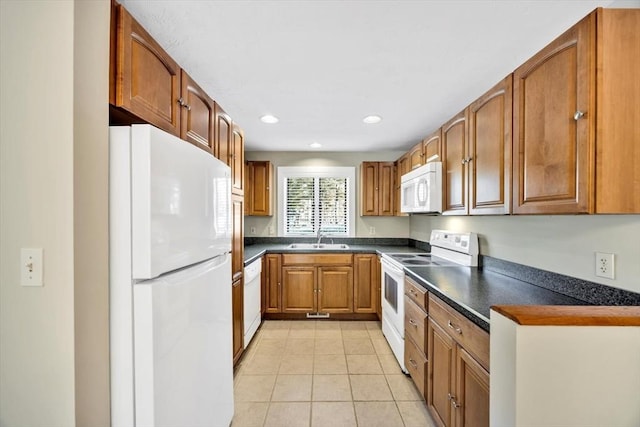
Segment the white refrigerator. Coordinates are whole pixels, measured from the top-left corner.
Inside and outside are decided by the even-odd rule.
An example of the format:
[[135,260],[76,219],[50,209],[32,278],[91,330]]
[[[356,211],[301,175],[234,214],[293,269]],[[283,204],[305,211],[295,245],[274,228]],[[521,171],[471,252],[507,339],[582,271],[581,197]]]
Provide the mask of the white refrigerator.
[[110,320],[111,410],[113,427],[229,426],[234,413],[233,398],[231,266],[231,187],[229,167],[201,149],[150,125],[110,127]]

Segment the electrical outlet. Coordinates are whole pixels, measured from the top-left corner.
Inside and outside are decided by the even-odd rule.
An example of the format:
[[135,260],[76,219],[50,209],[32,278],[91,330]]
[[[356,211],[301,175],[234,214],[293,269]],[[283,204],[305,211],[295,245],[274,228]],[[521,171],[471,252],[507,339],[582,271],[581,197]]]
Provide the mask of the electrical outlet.
[[256,234],[256,227],[250,227],[250,234]]
[[370,227],[369,233],[370,235],[374,235],[376,234],[375,227]]
[[595,275],[599,277],[614,279],[615,277],[615,254],[610,253],[606,253],[596,252],[595,257]]

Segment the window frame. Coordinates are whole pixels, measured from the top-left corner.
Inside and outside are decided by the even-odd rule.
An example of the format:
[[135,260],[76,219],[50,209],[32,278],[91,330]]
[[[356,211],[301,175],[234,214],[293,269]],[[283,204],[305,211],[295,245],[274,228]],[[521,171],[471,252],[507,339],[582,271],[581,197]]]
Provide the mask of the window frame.
[[[278,237],[315,237],[317,230],[314,224],[315,234],[301,233],[286,233],[286,226],[287,217],[286,212],[286,182],[287,178],[305,177],[322,178],[346,178],[347,182],[347,234],[326,233],[325,236],[332,237],[355,237],[356,201],[356,196],[355,167],[321,166],[306,166],[302,167],[290,166],[279,166],[277,169],[277,177],[278,189],[277,193],[278,223]],[[318,198],[319,192],[319,188],[314,191],[314,197]],[[319,206],[315,211],[316,216],[319,211]]]

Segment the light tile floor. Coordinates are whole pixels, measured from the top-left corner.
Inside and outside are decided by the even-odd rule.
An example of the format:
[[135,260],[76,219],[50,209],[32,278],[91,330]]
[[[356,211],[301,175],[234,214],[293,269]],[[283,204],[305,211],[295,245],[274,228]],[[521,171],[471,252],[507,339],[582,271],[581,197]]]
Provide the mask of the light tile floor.
[[380,329],[380,322],[303,320],[299,321],[265,321],[257,333],[236,370],[235,379],[235,414],[232,427],[354,427],[396,426],[413,427],[430,427],[435,426],[428,413],[425,404],[410,378],[402,373]]

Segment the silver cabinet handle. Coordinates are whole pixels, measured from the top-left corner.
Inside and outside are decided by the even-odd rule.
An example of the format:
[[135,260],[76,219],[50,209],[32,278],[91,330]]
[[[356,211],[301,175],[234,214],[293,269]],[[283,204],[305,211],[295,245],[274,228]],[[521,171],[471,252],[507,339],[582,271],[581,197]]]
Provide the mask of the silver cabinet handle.
[[417,327],[417,323],[412,319],[409,319],[409,323],[413,326]]
[[461,160],[461,164],[463,164],[463,165],[467,163],[467,159],[462,158],[464,159]]
[[455,396],[454,396],[450,393],[448,393],[448,399],[451,403],[453,407],[457,409],[458,408],[461,406],[459,403],[457,403]]
[[186,108],[189,112],[191,109],[190,105],[186,104],[181,96],[177,101],[177,102],[180,106]]
[[412,366],[417,369],[417,363],[411,358],[409,358],[409,361]]
[[456,333],[461,334],[462,334],[462,329],[456,326],[449,320],[448,323],[448,327],[454,330]]
[[577,121],[585,116],[585,112],[579,110],[577,111],[576,111],[573,117],[575,121]]

